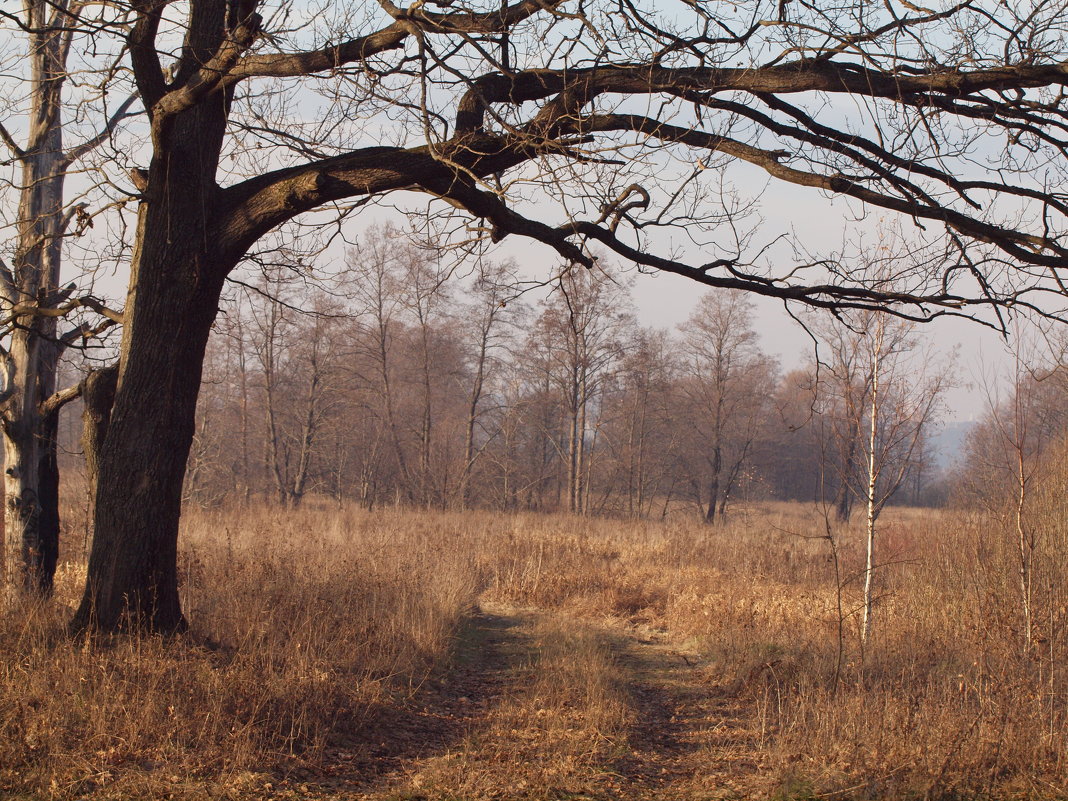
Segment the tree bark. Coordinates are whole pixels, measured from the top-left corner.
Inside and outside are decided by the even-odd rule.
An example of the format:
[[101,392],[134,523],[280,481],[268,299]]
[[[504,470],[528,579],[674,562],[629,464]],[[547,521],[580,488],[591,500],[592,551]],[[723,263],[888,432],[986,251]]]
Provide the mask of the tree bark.
[[711,525],[715,523],[716,519],[717,506],[719,501],[720,489],[720,476],[722,468],[722,449],[718,443],[718,431],[717,434],[717,443],[713,447],[713,456],[710,460],[711,476],[709,483],[709,499],[705,514],[705,522]]
[[[145,233],[134,259],[134,271],[114,405],[99,462],[99,476],[94,517],[95,529],[85,594],[73,622],[74,629],[118,630],[128,625],[163,632],[180,631],[187,626],[179,605],[177,577],[177,548],[183,478],[194,430],[194,421],[204,353],[222,286],[217,267],[209,263],[204,241],[195,230],[167,237],[166,209],[147,204],[141,209],[141,229]],[[168,271],[138,269],[145,262],[169,263]]]
[[98,482],[100,457],[107,432],[115,396],[118,373],[118,365],[111,365],[95,371],[86,378],[82,389],[83,413],[82,445],[86,466],[87,490],[93,507],[95,507],[95,494]]
[[[59,348],[49,343],[55,339],[56,320],[30,314],[18,319],[7,355],[13,371],[13,391],[2,406],[4,465],[5,582],[29,593],[46,594],[51,590],[58,549],[58,492],[55,462],[55,424],[41,416],[38,405],[54,391]],[[7,301],[10,305],[32,303],[48,305],[58,283],[64,222],[63,205],[65,175],[68,163],[63,150],[63,134],[60,107],[69,39],[58,26],[45,24],[52,8],[44,4],[30,7],[38,30],[30,35],[29,60],[33,90],[27,144],[20,156],[22,171],[13,272],[5,277]]]
[[836,495],[835,508],[835,516],[837,521],[844,523],[848,522],[851,517],[854,499],[852,484],[856,470],[856,445],[859,434],[859,422],[856,418],[854,410],[850,407],[846,412],[851,416],[848,422],[847,441]]
[[880,412],[880,370],[883,340],[883,328],[882,321],[876,326],[875,337],[871,351],[872,359],[870,382],[869,426],[867,448],[867,478],[865,498],[867,510],[866,525],[866,556],[864,576],[862,629],[861,634],[862,643],[866,645],[870,638],[873,626],[874,583],[875,571],[876,522],[880,509],[876,493],[880,466],[876,452]]
[[[153,118],[154,156],[139,211],[114,405],[100,457],[94,535],[84,596],[72,622],[73,630],[93,628],[110,632],[128,627],[173,633],[187,628],[178,595],[177,554],[183,478],[195,427],[195,414],[207,340],[216,314],[224,279],[243,253],[227,251],[215,226],[226,217],[214,178],[227,116],[227,104],[222,97],[217,103],[201,103],[165,118]],[[187,58],[205,60],[223,36],[226,9],[220,4],[194,5],[187,39]]]

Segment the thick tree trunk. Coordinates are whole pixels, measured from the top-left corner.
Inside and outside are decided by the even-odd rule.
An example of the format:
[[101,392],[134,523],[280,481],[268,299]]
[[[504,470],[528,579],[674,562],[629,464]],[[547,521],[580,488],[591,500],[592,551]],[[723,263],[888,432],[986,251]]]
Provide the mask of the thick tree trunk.
[[38,519],[39,541],[38,561],[33,568],[37,578],[37,588],[40,593],[50,595],[52,591],[59,553],[60,518],[59,509],[59,483],[60,479],[57,454],[58,446],[58,411],[43,419],[40,427],[41,443],[38,466],[38,494],[40,505],[40,514]]
[[[5,582],[27,592],[45,594],[51,590],[58,549],[58,494],[55,447],[55,422],[41,416],[38,405],[54,392],[59,348],[54,345],[56,326],[54,318],[44,318],[31,314],[19,317],[8,352],[13,371],[13,392],[2,405],[4,461]],[[64,153],[60,105],[65,73],[67,41],[60,31],[43,28],[31,36],[29,59],[34,89],[26,149],[21,156],[22,181],[17,220],[18,236],[12,274],[3,294],[10,305],[35,301],[43,307],[50,304],[58,283],[63,227],[63,196],[67,161]],[[47,6],[33,7],[32,14],[47,16]]]
[[[220,254],[220,235],[213,228],[222,218],[214,176],[226,118],[223,102],[199,105],[153,127],[156,150],[139,213],[125,316],[116,395],[99,464],[94,536],[84,597],[72,623],[74,630],[90,628],[113,631],[129,627],[173,633],[186,627],[178,595],[177,554],[183,478],[195,428],[195,415],[206,344],[217,312],[223,281],[241,254]],[[222,8],[201,9],[211,17],[198,19],[190,41],[216,41],[223,28]]]
[[[99,463],[99,480],[94,518],[95,530],[85,594],[73,624],[77,630],[89,627],[110,631],[130,626],[165,632],[179,631],[187,626],[179,605],[176,563],[183,478],[192,439],[204,351],[218,304],[223,272],[208,262],[203,243],[195,230],[167,236],[154,208],[142,208],[140,228],[143,238],[134,260],[135,275],[126,311],[126,326],[115,401]],[[168,271],[138,269],[145,263],[169,263]]]
[[14,365],[15,391],[3,408],[5,567],[7,583],[31,594],[47,595],[51,591],[58,554],[59,519],[58,504],[58,469],[56,455],[57,412],[44,416],[39,411],[39,403],[52,394],[55,386],[56,361],[55,350],[43,337],[54,336],[55,324],[37,319],[28,322],[26,329],[15,332],[10,352]]
[[7,583],[31,594],[48,595],[52,588],[59,547],[58,470],[56,451],[58,410],[45,416],[40,413],[38,404],[53,392],[55,385],[56,361],[54,350],[42,337],[48,334],[38,320],[24,331],[16,332],[11,353],[14,362],[17,390],[5,405],[3,413],[5,569]]
[[35,569],[40,560],[41,550],[39,522],[40,516],[40,504],[38,488],[38,442],[35,431],[20,415],[11,415],[15,421],[8,421],[4,433],[5,494],[4,517],[5,545],[5,583],[23,592],[33,592],[40,580]]

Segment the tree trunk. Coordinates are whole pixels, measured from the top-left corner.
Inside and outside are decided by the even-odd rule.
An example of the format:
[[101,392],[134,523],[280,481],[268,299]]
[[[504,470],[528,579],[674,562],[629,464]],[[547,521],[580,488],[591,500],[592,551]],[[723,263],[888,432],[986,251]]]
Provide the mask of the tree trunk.
[[83,413],[82,445],[86,466],[87,490],[91,502],[90,515],[95,507],[95,497],[98,481],[101,452],[105,441],[115,396],[118,373],[118,365],[111,365],[92,372],[85,380],[82,391]]
[[420,430],[420,478],[422,503],[428,510],[433,503],[434,487],[431,465],[431,450],[433,427],[432,385],[427,324],[421,321],[421,337],[423,392],[422,420]]
[[[178,595],[177,553],[183,479],[195,427],[195,414],[206,346],[226,275],[242,254],[220,252],[221,235],[212,228],[222,219],[214,177],[226,120],[226,103],[200,104],[152,125],[156,154],[149,168],[147,187],[139,210],[114,407],[100,457],[93,540],[84,597],[72,623],[74,630],[93,628],[109,632],[129,627],[162,632],[178,632],[186,627]],[[225,8],[204,7],[191,27],[189,44],[213,46],[222,36]]]
[[579,424],[580,410],[579,381],[577,368],[573,368],[568,387],[568,444],[567,453],[568,459],[566,479],[567,485],[567,512],[572,513],[577,513],[577,487],[581,465],[580,460],[580,433]]
[[[187,626],[179,605],[176,563],[183,479],[194,430],[196,403],[206,345],[223,283],[203,268],[207,259],[196,231],[175,234],[169,243],[167,220],[159,221],[159,212],[149,204],[141,213],[142,240],[135,257],[115,402],[100,459],[95,514],[95,533],[90,556],[86,592],[73,624],[76,630],[91,627],[108,631],[130,626],[164,632],[180,631]],[[154,262],[172,265],[168,271],[140,270],[140,265]]]
[[5,580],[7,584],[30,594],[47,595],[51,592],[58,556],[59,519],[58,504],[58,472],[56,449],[57,411],[44,417],[39,410],[39,403],[52,393],[55,386],[56,349],[43,339],[56,326],[43,324],[39,319],[28,322],[26,329],[14,332],[10,355],[14,365],[15,391],[5,405],[3,414],[4,482]]
[[[859,435],[858,428],[858,421],[851,419],[848,424],[846,451],[843,462],[835,505],[835,514],[836,520],[843,523],[848,522],[851,516],[854,499],[854,495],[851,485],[856,468],[856,443]],[[851,409],[848,414],[853,415]]]
[[314,352],[312,359],[312,374],[306,398],[305,418],[302,426],[299,456],[291,491],[291,499],[293,507],[300,506],[305,493],[313,449],[318,428],[318,424],[321,375],[320,374],[320,356]]
[[37,590],[46,596],[52,593],[59,552],[60,519],[59,508],[59,486],[60,478],[57,453],[58,447],[58,410],[41,421],[40,432],[42,440],[39,453],[38,474],[38,490],[40,506],[40,514],[38,519],[39,537],[39,560],[33,570],[38,578]]
[[490,329],[494,320],[493,313],[495,307],[491,307],[486,321],[480,331],[475,373],[468,399],[463,463],[458,492],[461,509],[466,509],[470,499],[470,479],[477,455],[475,447],[475,431],[478,418],[478,411],[484,384]]
[[[1021,608],[1023,619],[1024,653],[1029,652],[1033,646],[1033,569],[1034,551],[1033,538],[1028,536],[1025,519],[1028,485],[1024,461],[1024,450],[1022,446],[1016,450],[1017,462],[1017,493],[1014,518],[1016,531],[1016,541],[1018,552],[1018,575],[1021,598]],[[1021,428],[1021,424],[1017,421],[1017,432]],[[1016,418],[1019,422],[1022,416],[1017,413]]]
[[712,471],[709,486],[709,499],[705,515],[705,522],[710,525],[715,523],[716,519],[717,506],[719,498],[720,475],[722,468],[722,448],[717,444],[713,450],[713,457],[711,461],[711,467]]
[[[13,392],[2,405],[4,462],[5,583],[30,593],[46,594],[51,590],[58,551],[58,492],[55,447],[55,421],[42,418],[38,405],[54,392],[59,348],[55,344],[56,320],[30,314],[17,319],[8,355],[13,373]],[[38,30],[30,35],[29,60],[33,90],[26,149],[20,156],[22,177],[17,218],[17,241],[12,274],[6,275],[4,296],[11,305],[35,301],[40,306],[52,305],[58,281],[64,223],[63,206],[65,175],[68,165],[63,149],[63,134],[60,107],[69,39],[59,27],[52,28],[43,23],[52,11],[48,5],[28,6]]]
[[246,507],[250,505],[252,490],[252,479],[248,443],[249,436],[248,391],[248,372],[246,363],[244,331],[240,313],[237,313],[238,329],[237,351],[240,382],[240,429],[242,480],[243,484],[242,505]]
[[5,498],[4,528],[5,532],[5,584],[21,592],[32,593],[41,581],[37,569],[41,555],[40,531],[39,527],[40,505],[38,488],[39,472],[38,440],[35,426],[29,424],[20,413],[8,420],[4,430]]
[[872,350],[873,359],[870,383],[869,429],[868,435],[866,502],[867,507],[866,544],[866,559],[863,595],[862,643],[867,644],[871,635],[873,624],[874,581],[875,567],[874,553],[876,538],[876,521],[880,510],[878,506],[876,493],[879,467],[877,463],[876,452],[881,398],[879,394],[880,366],[880,357],[882,345],[882,329],[881,324],[877,329],[875,344]]

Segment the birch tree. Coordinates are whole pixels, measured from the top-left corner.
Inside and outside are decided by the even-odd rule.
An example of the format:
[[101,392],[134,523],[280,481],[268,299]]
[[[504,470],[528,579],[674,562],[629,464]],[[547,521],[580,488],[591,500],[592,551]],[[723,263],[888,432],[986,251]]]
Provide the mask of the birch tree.
[[923,438],[936,420],[951,371],[918,349],[913,326],[905,322],[892,320],[883,315],[865,314],[851,317],[847,322],[853,332],[853,339],[864,366],[864,409],[856,427],[864,432],[863,456],[864,460],[863,484],[860,496],[864,501],[866,513],[861,633],[862,642],[867,643],[873,632],[877,574],[877,524],[885,505],[901,487],[908,473],[922,454]]

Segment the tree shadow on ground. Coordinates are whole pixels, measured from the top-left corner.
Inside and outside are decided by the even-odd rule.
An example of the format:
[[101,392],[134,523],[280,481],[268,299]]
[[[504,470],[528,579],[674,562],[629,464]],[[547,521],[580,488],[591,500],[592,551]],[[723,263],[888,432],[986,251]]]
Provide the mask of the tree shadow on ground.
[[447,753],[478,727],[501,698],[517,670],[530,659],[530,647],[523,617],[478,608],[465,620],[458,631],[450,658],[442,664],[404,701],[383,704],[369,713],[365,722],[351,732],[338,732],[336,740],[327,746],[320,768],[295,776],[319,790],[332,793],[364,793],[382,789],[395,782],[415,763]]
[[629,632],[614,638],[613,647],[621,671],[627,678],[627,694],[634,713],[634,722],[627,736],[627,751],[611,766],[616,778],[613,799],[675,799],[706,795],[709,790],[718,787],[736,766],[733,755],[740,744],[744,749],[752,746],[741,713],[739,700],[733,691],[708,679],[708,658],[685,652],[657,633],[650,636]]

